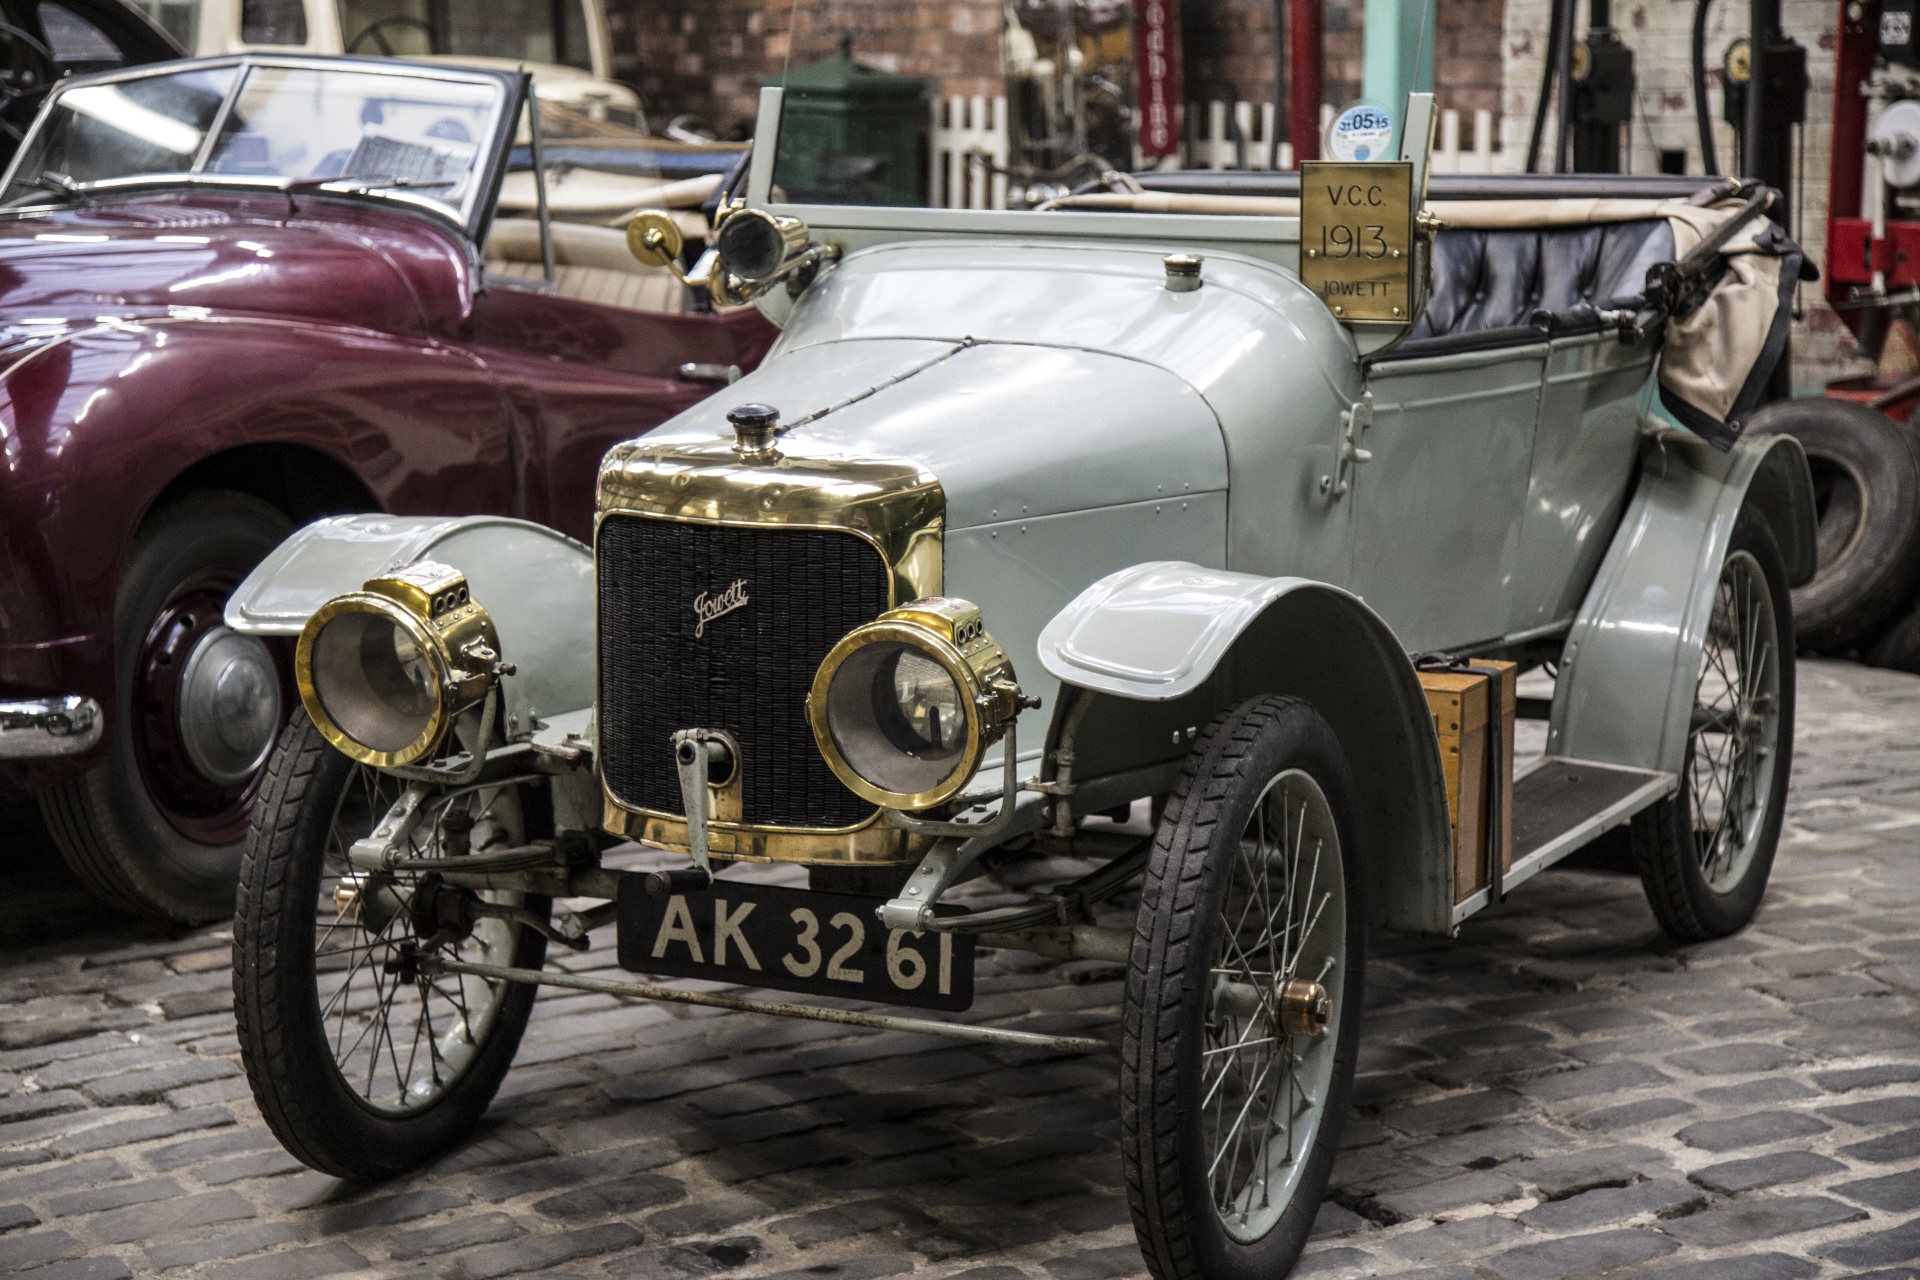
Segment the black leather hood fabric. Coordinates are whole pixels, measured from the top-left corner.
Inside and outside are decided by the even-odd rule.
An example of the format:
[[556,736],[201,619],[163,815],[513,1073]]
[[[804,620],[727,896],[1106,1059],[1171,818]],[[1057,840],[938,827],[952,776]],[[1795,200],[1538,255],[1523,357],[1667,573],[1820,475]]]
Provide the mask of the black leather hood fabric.
[[1673,231],[1664,218],[1583,226],[1494,230],[1442,229],[1436,237],[1431,294],[1425,310],[1406,337],[1408,342],[1501,330],[1542,332],[1535,315],[1638,307],[1642,299],[1648,267],[1674,257]]

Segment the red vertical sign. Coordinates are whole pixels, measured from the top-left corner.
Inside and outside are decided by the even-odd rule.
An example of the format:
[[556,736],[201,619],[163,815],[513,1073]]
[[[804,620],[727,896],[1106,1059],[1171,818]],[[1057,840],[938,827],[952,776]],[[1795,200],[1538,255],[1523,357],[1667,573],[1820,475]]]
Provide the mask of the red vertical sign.
[[1178,31],[1178,0],[1134,0],[1134,40],[1140,149],[1143,157],[1149,160],[1176,154],[1179,148],[1180,65]]

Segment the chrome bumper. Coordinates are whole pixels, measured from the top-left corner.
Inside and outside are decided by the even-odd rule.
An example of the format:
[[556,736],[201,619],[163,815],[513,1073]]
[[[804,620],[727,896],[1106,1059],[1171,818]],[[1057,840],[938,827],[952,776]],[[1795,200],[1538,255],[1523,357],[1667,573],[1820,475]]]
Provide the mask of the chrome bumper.
[[92,698],[74,695],[51,698],[0,702],[0,759],[31,759],[69,756],[85,752],[99,741],[104,727],[104,718],[99,704]]

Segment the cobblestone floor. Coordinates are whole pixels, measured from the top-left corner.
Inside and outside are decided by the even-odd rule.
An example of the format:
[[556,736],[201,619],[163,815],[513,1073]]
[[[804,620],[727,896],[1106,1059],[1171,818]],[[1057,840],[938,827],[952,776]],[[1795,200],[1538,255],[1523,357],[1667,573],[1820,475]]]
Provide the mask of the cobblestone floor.
[[[277,1147],[254,1111],[236,1060],[224,929],[172,936],[100,910],[45,860],[30,822],[1,809],[8,868],[0,872],[0,1273],[55,1278],[425,1276],[464,1280],[507,1275],[877,1277],[907,1273],[984,1280],[1099,1280],[1141,1273],[1121,1188],[1112,1064],[961,1046],[948,1041],[549,994],[485,1129],[434,1168],[384,1186],[352,1186],[303,1170]],[[1632,879],[1592,870],[1545,873],[1448,944],[1383,945],[1374,964],[1358,1109],[1302,1275],[1528,1280],[1594,1275],[1725,1280],[1920,1275],[1920,1030],[1913,999],[1920,982],[1920,679],[1835,664],[1805,663],[1791,824],[1761,920],[1740,938],[1684,949],[1662,940]],[[1112,1031],[1119,991],[1113,968],[1020,961],[983,969],[975,1017],[1063,1030]],[[610,967],[611,948],[566,958],[570,968]]]

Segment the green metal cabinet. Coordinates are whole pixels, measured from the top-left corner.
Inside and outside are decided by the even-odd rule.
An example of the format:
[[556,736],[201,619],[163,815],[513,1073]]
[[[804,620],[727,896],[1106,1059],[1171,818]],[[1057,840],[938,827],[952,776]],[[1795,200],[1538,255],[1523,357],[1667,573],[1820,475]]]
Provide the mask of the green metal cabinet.
[[858,63],[852,55],[852,36],[842,35],[836,55],[786,75],[786,108],[780,135],[776,181],[791,200],[813,203],[915,206],[925,202],[925,163],[926,83],[919,78],[892,74]]

